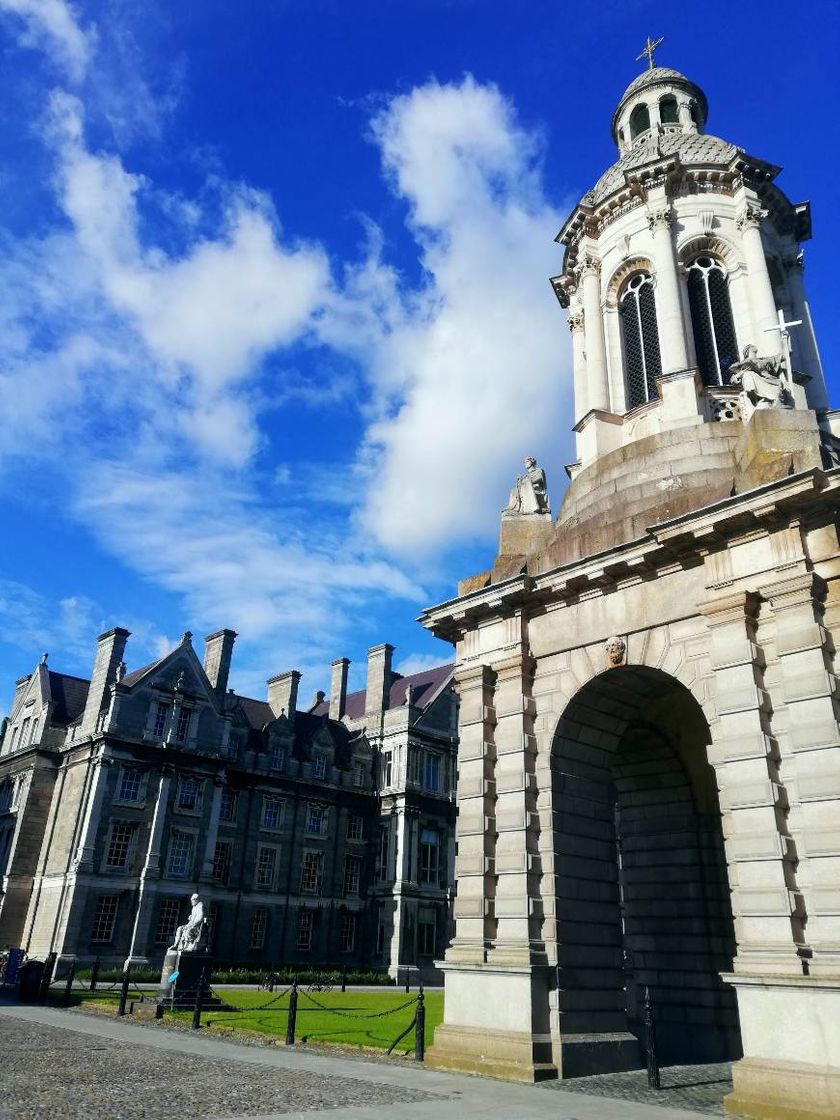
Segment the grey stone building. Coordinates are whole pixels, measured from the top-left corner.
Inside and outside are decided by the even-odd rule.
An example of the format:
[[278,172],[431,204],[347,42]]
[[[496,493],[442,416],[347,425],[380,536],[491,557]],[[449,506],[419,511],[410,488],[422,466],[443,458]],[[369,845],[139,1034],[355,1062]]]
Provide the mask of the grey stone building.
[[[289,671],[268,680],[266,701],[238,696],[227,686],[236,634],[226,629],[207,637],[202,665],[187,632],[172,653],[129,674],[123,661],[129,632],[117,627],[99,638],[90,682],[54,672],[44,657],[34,672],[19,681],[0,747],[0,943],[20,944],[31,954],[142,964],[159,961],[184,913],[188,894],[198,888],[208,908],[210,945],[217,959],[258,964],[308,962],[395,968],[441,951],[448,931],[448,889],[417,882],[418,855],[396,866],[381,837],[383,814],[414,796],[392,785],[380,796],[379,775],[394,776],[380,761],[381,743],[433,740],[451,783],[455,719],[450,667],[404,679],[391,671],[389,646],[371,650],[366,693],[346,695],[347,661],[329,701],[319,692],[309,710],[298,708],[299,672]],[[435,933],[393,937],[401,894],[433,896]],[[435,792],[440,851],[450,851],[454,794],[443,782]],[[419,851],[421,832],[411,836]]]

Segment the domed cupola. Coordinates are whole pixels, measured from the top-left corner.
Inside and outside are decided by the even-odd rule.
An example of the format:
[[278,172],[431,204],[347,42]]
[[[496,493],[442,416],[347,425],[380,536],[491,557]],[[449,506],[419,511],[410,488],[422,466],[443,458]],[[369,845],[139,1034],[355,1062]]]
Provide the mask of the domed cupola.
[[625,91],[614,114],[611,127],[613,139],[622,155],[651,142],[654,137],[671,133],[696,134],[704,129],[708,113],[706,97],[702,90],[677,70],[661,67],[651,67],[632,81]]
[[[709,107],[703,89],[676,69],[653,65],[657,44],[648,40],[643,54],[649,66],[628,85],[611,120],[619,158],[582,197],[555,239],[564,247],[563,272],[551,280],[572,332],[578,462],[568,468],[572,477],[599,458],[648,437],[684,428],[750,418],[755,406],[821,410],[827,407],[825,386],[803,284],[801,242],[810,237],[810,205],[792,203],[774,182],[781,168],[705,131]],[[744,396],[744,378],[754,383],[758,368],[773,372],[779,382],[774,400]],[[762,383],[764,394],[773,392],[773,377]]]

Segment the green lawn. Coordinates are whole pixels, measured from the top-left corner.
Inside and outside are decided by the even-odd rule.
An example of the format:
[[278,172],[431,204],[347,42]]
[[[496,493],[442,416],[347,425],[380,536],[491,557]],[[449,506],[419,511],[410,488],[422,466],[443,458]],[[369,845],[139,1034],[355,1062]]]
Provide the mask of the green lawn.
[[[352,1046],[367,1046],[385,1050],[410,1023],[416,1011],[416,991],[406,995],[402,990],[330,992],[313,992],[311,996],[301,987],[299,994],[296,1033],[296,1041],[324,1042]],[[224,1001],[240,1010],[202,1012],[202,1029],[214,1030],[245,1029],[285,1039],[289,996],[258,991],[222,989],[218,993]],[[435,991],[425,995],[426,1016],[425,1039],[427,1047],[431,1045],[435,1029],[443,1018],[443,992]],[[117,1002],[118,992],[98,991],[92,994],[76,992],[74,998],[108,1007]],[[413,1050],[415,1043],[413,1030],[395,1049],[405,1052]],[[191,1012],[166,1012],[167,1018],[172,1016],[185,1023],[191,1020]],[[401,1010],[383,1015],[408,1001],[409,1005]]]

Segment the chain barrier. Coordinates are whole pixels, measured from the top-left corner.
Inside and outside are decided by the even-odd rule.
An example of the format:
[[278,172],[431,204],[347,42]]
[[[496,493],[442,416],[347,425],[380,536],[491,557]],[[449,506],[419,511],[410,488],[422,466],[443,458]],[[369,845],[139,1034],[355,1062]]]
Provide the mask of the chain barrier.
[[344,1018],[357,1019],[374,1019],[387,1017],[418,1003],[416,996],[395,1007],[384,1011],[367,1014],[355,1014],[351,1012],[329,1007],[317,1000],[308,992],[299,989],[299,993],[320,1009],[327,1012]]
[[280,993],[273,996],[267,1003],[257,1006],[239,1006],[231,1004],[229,1000],[222,994],[211,987],[211,991],[214,996],[222,1001],[227,1011],[244,1012],[254,1012],[266,1010],[270,1008],[278,1002],[292,990],[292,985]]

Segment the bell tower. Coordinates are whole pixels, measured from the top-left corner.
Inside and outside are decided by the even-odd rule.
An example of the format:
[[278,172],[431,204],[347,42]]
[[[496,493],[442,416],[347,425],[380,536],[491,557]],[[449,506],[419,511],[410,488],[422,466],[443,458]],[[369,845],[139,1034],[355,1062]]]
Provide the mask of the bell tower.
[[563,271],[551,281],[572,330],[577,461],[567,468],[572,479],[602,457],[647,436],[731,420],[747,420],[756,406],[818,411],[827,409],[825,385],[804,288],[801,243],[811,237],[810,204],[790,202],[775,181],[781,169],[706,131],[709,109],[703,89],[678,71],[653,64],[656,44],[649,40],[641,56],[649,65],[623,92],[612,118],[611,131],[619,156],[578,203],[555,239],[564,248]]

